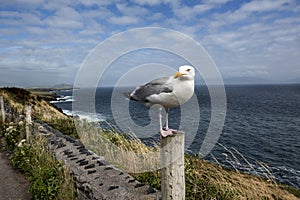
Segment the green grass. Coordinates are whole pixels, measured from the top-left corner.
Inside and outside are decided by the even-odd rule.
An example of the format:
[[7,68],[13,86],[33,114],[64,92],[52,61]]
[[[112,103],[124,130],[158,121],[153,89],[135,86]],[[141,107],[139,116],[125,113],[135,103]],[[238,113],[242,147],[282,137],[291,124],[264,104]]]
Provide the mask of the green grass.
[[[233,170],[228,170],[218,165],[210,163],[196,156],[185,155],[185,168],[186,190],[186,199],[220,199],[224,200],[239,199],[297,199],[299,196],[299,190],[295,188],[284,186],[275,182],[270,178],[263,178],[246,174]],[[115,129],[104,129],[98,128],[100,124],[93,124],[85,122],[80,122],[77,128],[84,130],[80,137],[83,142],[88,145],[87,147],[95,152],[99,155],[104,156],[107,161],[114,164],[121,169],[129,172],[139,181],[156,188],[160,190],[160,170],[156,171],[140,173],[134,173],[136,163],[144,162],[147,165],[159,164],[159,160],[152,160],[153,157],[159,158],[159,143],[151,147],[145,145],[138,139],[133,137],[129,134],[121,134]],[[66,133],[70,133],[69,130],[77,130],[73,127],[75,123],[69,122],[62,122],[57,128]],[[71,126],[66,129],[66,125]],[[73,120],[71,118],[67,120]],[[152,151],[154,154],[150,154]],[[142,157],[139,155],[145,155]]]
[[71,117],[61,118],[54,118],[54,117],[50,119],[46,121],[44,121],[55,129],[60,131],[61,132],[66,135],[68,135],[74,138],[78,139],[79,137],[77,133],[76,127],[75,126],[74,121]]
[[47,151],[46,142],[47,137],[37,136],[31,139],[29,143],[25,141],[25,134],[24,136],[25,124],[21,121],[18,122],[10,122],[5,124],[1,124],[0,129],[1,130],[0,135],[3,143],[6,150],[11,152],[13,165],[17,168],[23,171],[24,174],[28,176],[31,184],[29,189],[32,195],[33,199],[41,199],[45,200],[60,199],[75,199],[75,192],[71,175],[68,171],[62,164],[62,163],[54,159],[52,154]]
[[[32,96],[30,101],[38,100],[30,105],[35,105],[33,112],[34,116],[43,121],[48,123],[57,129],[64,133],[80,139],[87,147],[105,158],[109,162],[126,171],[128,171],[140,181],[156,188],[160,189],[160,171],[147,172],[141,173],[135,173],[136,163],[143,163],[145,166],[137,166],[146,168],[152,165],[157,169],[159,162],[159,143],[151,147],[145,145],[138,139],[133,137],[129,134],[120,134],[115,128],[107,129],[98,128],[100,124],[93,124],[82,121],[76,121],[77,127],[75,127],[74,119],[65,116],[51,108],[49,104],[39,100]],[[196,156],[185,155],[186,199],[296,199],[300,198],[300,190],[277,183],[273,180],[268,171],[267,167],[260,162],[266,169],[265,171],[266,177],[264,178],[242,173],[237,170],[229,170],[225,169],[219,165],[209,163],[202,159]],[[70,189],[71,181],[61,181],[67,177],[67,172],[59,162],[50,159],[51,155],[45,150],[43,140],[35,139],[39,144],[30,143],[30,148],[26,145],[20,149],[17,144],[22,138],[21,134],[13,133],[13,135],[6,144],[15,150],[15,165],[21,168],[30,168],[29,172],[34,174],[32,179],[35,183],[32,192],[36,195],[43,195],[47,193],[51,194],[49,198],[70,199],[74,197]],[[25,110],[21,104],[22,100],[16,102],[18,98],[23,98],[22,94],[14,95],[6,92],[5,97],[14,99],[10,103],[11,107],[16,106],[15,110],[22,112]],[[234,153],[224,147],[225,152],[233,155],[233,159],[237,159]],[[1,130],[1,136],[9,138],[6,134],[6,128]],[[235,153],[244,159],[251,166],[250,162],[236,151]],[[78,137],[77,133],[77,129],[82,131]],[[58,196],[58,194],[65,194],[63,198]],[[39,196],[36,198],[43,198],[46,196]],[[22,159],[26,159],[21,162],[17,162]],[[56,188],[57,184],[61,186]]]
[[[281,184],[274,182],[272,176],[265,165],[265,178],[242,173],[237,170],[228,170],[219,165],[210,163],[202,159],[197,156],[185,155],[185,163],[186,199],[220,199],[224,200],[239,199],[297,199],[299,190],[291,187],[285,188]],[[129,172],[138,180],[144,183],[159,189],[161,180],[159,170],[141,173],[134,173],[134,169],[142,169],[140,165],[141,161],[146,165],[156,165],[157,169],[159,168],[159,159],[153,160],[153,157],[159,158],[159,143],[151,147],[147,146],[138,139],[131,136],[131,134],[120,134],[116,129],[106,130],[99,128],[93,129],[93,125],[83,122],[81,126],[83,134],[79,137],[86,144],[90,144],[89,148],[100,155],[104,156],[106,160],[114,164],[120,168]],[[237,159],[238,159],[234,152],[229,152]],[[144,155],[141,160],[139,155]],[[229,149],[225,150],[228,154]],[[249,165],[252,164],[248,161]],[[264,164],[260,162],[262,166]]]

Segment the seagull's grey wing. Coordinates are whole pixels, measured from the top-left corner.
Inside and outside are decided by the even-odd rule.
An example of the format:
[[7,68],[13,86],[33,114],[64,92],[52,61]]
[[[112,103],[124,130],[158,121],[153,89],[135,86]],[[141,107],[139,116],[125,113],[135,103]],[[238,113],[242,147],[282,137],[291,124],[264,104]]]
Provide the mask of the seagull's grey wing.
[[155,79],[150,82],[144,85],[150,84],[159,85],[166,85],[167,80],[168,82],[169,77],[165,77],[161,78]]
[[147,97],[148,97],[154,94],[167,93],[169,93],[173,91],[173,88],[170,86],[166,84],[168,79],[170,78],[166,77],[164,78],[156,79],[144,85],[137,87],[130,95],[130,99],[143,102],[148,102]]

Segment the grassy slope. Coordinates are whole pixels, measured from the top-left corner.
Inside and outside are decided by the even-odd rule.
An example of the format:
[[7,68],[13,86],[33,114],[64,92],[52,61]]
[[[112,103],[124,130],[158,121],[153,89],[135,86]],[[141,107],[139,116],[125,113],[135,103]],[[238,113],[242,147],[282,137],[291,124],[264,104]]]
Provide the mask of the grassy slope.
[[54,92],[46,90],[36,89],[29,89],[29,91],[33,94],[42,98],[45,100],[49,101],[53,101],[56,100],[57,95]]
[[0,89],[0,93],[4,98],[5,102],[18,113],[25,113],[25,105],[29,105],[32,107],[32,111],[33,117],[35,117],[39,119],[47,121],[53,119],[53,118],[60,119],[66,119],[67,117],[61,112],[56,108],[44,100],[39,96],[36,95],[32,93],[27,90],[19,88],[2,88]]
[[[212,164],[196,157],[186,156],[185,162],[186,180],[187,199],[300,199],[300,191],[296,189],[254,176],[237,172],[232,170],[227,170],[218,165]],[[56,126],[56,128],[73,135],[75,130],[74,125],[69,118],[64,115],[50,104],[33,94],[23,89],[13,88],[15,89],[0,89],[0,95],[4,96],[6,102],[19,113],[24,113],[24,104],[33,106],[33,115],[42,120]],[[107,131],[104,135],[115,144],[126,151],[138,151],[143,152],[151,151],[151,148],[145,146],[139,141],[132,142],[127,140],[118,134],[107,134]],[[138,179],[148,184],[155,186],[159,188],[160,184],[159,172],[150,172],[152,173],[134,174]],[[52,123],[60,119],[60,123]]]
[[[220,166],[212,164],[200,159],[193,157],[186,157],[186,163],[191,170],[196,172],[190,174],[186,173],[187,182],[188,181],[197,188],[197,184],[202,182],[198,180],[206,180],[205,184],[209,184],[214,187],[220,187],[224,194],[233,195],[229,198],[224,199],[298,199],[287,190],[287,186],[280,185],[269,180],[262,179],[262,178],[247,174],[225,169]],[[297,194],[297,189],[293,191]],[[299,196],[299,189],[298,191],[298,198]]]

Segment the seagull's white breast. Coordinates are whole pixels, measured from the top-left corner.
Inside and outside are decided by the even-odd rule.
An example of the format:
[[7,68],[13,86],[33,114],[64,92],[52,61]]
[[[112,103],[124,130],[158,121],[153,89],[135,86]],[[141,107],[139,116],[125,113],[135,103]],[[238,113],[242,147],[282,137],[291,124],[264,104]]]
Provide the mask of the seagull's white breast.
[[177,107],[186,102],[191,98],[194,92],[194,80],[187,80],[171,79],[171,83],[167,83],[173,86],[173,91],[169,93],[164,93],[154,94],[146,98],[151,102],[148,106],[154,105],[155,104],[159,104],[166,108],[170,108]]
[[194,80],[180,80],[178,79],[176,84],[174,84],[174,88],[173,92],[177,99],[180,105],[185,103],[186,102],[193,96],[194,90]]

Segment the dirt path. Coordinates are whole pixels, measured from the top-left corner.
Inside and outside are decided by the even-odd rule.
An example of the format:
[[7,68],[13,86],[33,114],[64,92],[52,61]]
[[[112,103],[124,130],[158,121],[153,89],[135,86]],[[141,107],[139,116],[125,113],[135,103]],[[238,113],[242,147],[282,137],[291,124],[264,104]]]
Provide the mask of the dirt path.
[[31,196],[28,190],[29,186],[29,182],[24,175],[19,172],[16,170],[14,170],[10,160],[8,158],[6,153],[2,150],[0,150],[0,200],[27,200],[31,199]]

